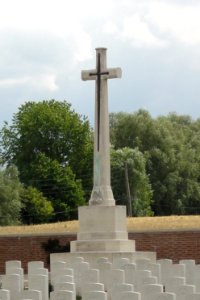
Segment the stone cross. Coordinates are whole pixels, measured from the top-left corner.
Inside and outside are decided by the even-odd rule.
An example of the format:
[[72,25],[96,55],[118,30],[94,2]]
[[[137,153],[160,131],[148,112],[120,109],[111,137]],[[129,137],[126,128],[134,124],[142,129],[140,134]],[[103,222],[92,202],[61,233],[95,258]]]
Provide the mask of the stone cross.
[[107,80],[114,78],[121,78],[121,68],[107,68],[106,59],[106,48],[96,48],[96,69],[92,70],[82,71],[82,80],[96,80],[95,93],[95,122],[94,145],[94,167],[93,184],[93,188],[90,199],[89,204],[92,205],[106,205],[110,206],[115,205],[115,201],[113,195],[110,183],[110,148],[109,125],[108,102],[108,95]]

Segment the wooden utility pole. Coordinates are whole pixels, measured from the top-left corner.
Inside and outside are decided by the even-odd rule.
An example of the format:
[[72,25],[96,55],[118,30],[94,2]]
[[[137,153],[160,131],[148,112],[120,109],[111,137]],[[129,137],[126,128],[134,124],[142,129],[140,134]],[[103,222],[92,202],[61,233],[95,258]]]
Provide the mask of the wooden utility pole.
[[127,161],[125,161],[125,174],[126,190],[128,202],[128,216],[131,217],[132,217],[132,204],[130,190],[129,182],[128,169]]

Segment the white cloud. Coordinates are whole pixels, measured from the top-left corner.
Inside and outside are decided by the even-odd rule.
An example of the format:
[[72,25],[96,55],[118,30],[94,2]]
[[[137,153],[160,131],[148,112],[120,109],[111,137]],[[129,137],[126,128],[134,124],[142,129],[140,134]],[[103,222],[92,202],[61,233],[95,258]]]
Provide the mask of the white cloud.
[[3,87],[10,87],[18,85],[22,85],[27,82],[28,78],[24,77],[25,78],[8,78],[0,79],[0,86]]
[[[200,37],[200,2],[193,0],[58,0],[0,0],[0,47],[1,51],[0,62],[0,102],[4,102],[7,108],[7,101],[20,103],[25,99],[42,99],[46,97],[54,97],[76,103],[80,113],[92,110],[90,104],[86,105],[86,101],[92,97],[90,85],[81,85],[80,70],[90,68],[93,63],[86,60],[95,59],[94,48],[100,45],[107,47],[110,56],[108,63],[116,63],[122,66],[124,76],[120,82],[120,86],[126,82],[131,81],[130,86],[121,88],[121,96],[116,87],[108,94],[117,93],[112,98],[122,100],[124,109],[134,110],[136,101],[130,104],[130,97],[137,99],[139,108],[143,100],[148,101],[148,108],[155,111],[152,100],[160,85],[158,98],[166,102],[165,112],[168,106],[167,98],[176,99],[182,110],[182,94],[177,96],[173,94],[177,89],[188,91],[186,98],[199,98],[199,90],[198,86],[200,53],[199,47]],[[164,86],[174,84],[173,92]],[[181,84],[184,77],[187,84]],[[114,107],[116,107],[116,101],[113,101]],[[198,115],[198,108],[194,111]],[[177,85],[177,79],[181,82]],[[125,99],[129,99],[125,105]]]
[[147,23],[142,20],[139,14],[135,14],[131,16],[129,16],[124,18],[123,27],[123,29],[121,33],[121,37],[125,40],[127,40],[131,42],[131,44],[137,47],[151,47],[160,48],[165,47],[169,44],[165,41],[160,39],[153,34],[150,29]]
[[30,76],[18,78],[9,78],[1,79],[0,82],[0,86],[3,88],[15,88],[16,86],[20,86],[24,85],[29,86],[35,89],[35,90],[39,90],[54,91],[58,89],[59,88],[57,84],[56,83],[56,76],[53,74],[44,74],[42,75],[34,76],[30,77]]
[[108,21],[104,24],[102,29],[103,33],[109,34],[113,34],[117,32],[118,32],[118,30],[117,25],[112,21],[110,20]]
[[195,45],[200,43],[200,4],[192,5],[189,4],[185,5],[178,5],[174,3],[169,3],[153,2],[148,8],[147,20],[156,26],[162,32],[168,33],[168,34],[179,42],[184,43],[190,45]]
[[128,41],[133,47],[149,47],[160,48],[165,47],[175,42],[179,43],[181,45],[195,46],[200,43],[200,1],[184,0],[123,0],[125,1],[116,0],[116,4],[115,11],[107,18],[107,22],[103,22],[103,33],[111,35],[115,37],[123,37],[123,40]]
[[56,76],[53,74],[45,74],[47,75],[43,75],[31,78],[29,80],[30,85],[36,89],[40,89],[48,91],[55,91],[59,88],[57,84],[56,83]]
[[82,30],[81,31],[81,27],[80,30],[76,32],[76,35],[74,40],[75,48],[74,55],[75,61],[80,62],[87,60],[92,58],[92,40],[90,35]]
[[[85,31],[82,25],[82,19],[86,17],[87,8],[90,14],[92,13],[88,6],[94,7],[91,0],[82,1],[78,0],[71,1],[61,0],[56,1],[54,0],[20,0],[16,1],[8,0],[1,5],[0,16],[0,34],[5,31],[24,32],[24,34],[28,33],[34,36],[42,32],[45,34],[57,37],[65,42],[70,40],[70,47],[75,56],[72,57],[80,61],[86,60],[91,57],[91,38],[88,32]],[[0,0],[0,3],[4,0]]]

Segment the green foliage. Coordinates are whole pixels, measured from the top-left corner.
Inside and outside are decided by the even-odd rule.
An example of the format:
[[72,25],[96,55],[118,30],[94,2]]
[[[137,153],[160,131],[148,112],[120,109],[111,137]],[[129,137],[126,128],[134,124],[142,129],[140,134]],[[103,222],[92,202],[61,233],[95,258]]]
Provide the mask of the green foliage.
[[193,214],[200,213],[200,120],[194,121],[188,116],[177,116],[174,112],[165,117],[152,118],[149,113],[143,110],[139,110],[138,112],[131,114],[126,113],[112,114],[110,123],[111,125],[111,140],[112,144],[115,149],[120,149],[124,147],[129,147],[133,149],[138,148],[143,154],[146,159],[146,172],[149,176],[150,183],[153,191],[153,202],[151,205],[153,210],[156,215],[185,214]]
[[27,187],[31,186],[36,188],[43,193],[43,195],[51,201],[55,212],[55,216],[54,221],[59,220],[64,220],[76,217],[77,206],[85,203],[89,196],[92,186],[92,136],[88,121],[77,114],[72,110],[70,104],[53,100],[48,101],[37,102],[28,102],[21,106],[16,114],[14,114],[11,127],[6,122],[0,133],[1,157],[6,164],[14,164],[18,167],[20,179]]
[[18,172],[15,166],[10,166],[0,171],[0,224],[1,226],[8,225],[14,225],[19,224],[20,220],[20,215],[21,205],[20,194],[23,187],[22,186],[20,182],[18,176]]
[[34,178],[40,178],[40,180],[33,179],[30,183],[36,186],[43,194],[46,197],[50,200],[54,208],[55,215],[53,221],[64,220],[73,219],[77,218],[77,207],[85,204],[84,192],[80,180],[76,180],[74,175],[70,167],[66,165],[62,166],[57,160],[53,160],[43,154],[39,154],[37,158],[30,166],[30,170]]
[[35,224],[46,223],[50,220],[52,219],[54,209],[51,203],[47,198],[43,196],[43,193],[42,193],[35,188],[34,188],[30,186],[28,188],[24,188],[23,192],[21,196],[21,199],[23,206],[21,213],[22,222],[25,224]]
[[151,209],[152,199],[152,192],[148,177],[145,169],[146,161],[144,156],[137,148],[133,149],[126,147],[118,150],[113,150],[111,154],[112,178],[112,185],[114,194],[118,204],[123,204],[127,205],[128,199],[126,188],[126,178],[125,173],[127,167],[128,178],[132,203],[133,216],[149,216],[154,214]]

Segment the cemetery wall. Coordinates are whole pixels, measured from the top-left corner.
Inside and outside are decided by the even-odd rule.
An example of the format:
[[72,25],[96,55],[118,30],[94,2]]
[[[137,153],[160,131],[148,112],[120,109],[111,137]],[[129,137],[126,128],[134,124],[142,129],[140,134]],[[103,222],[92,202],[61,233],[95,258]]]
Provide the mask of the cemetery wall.
[[[174,231],[152,232],[129,232],[129,238],[136,240],[136,251],[157,251],[157,259],[163,258],[167,258],[171,259],[175,262],[177,262],[181,259],[195,259],[196,263],[200,264],[200,230],[194,230],[190,231]],[[26,270],[27,264],[29,261],[40,260],[44,261],[46,267],[48,267],[48,263],[49,255],[47,251],[45,251],[42,245],[46,244],[50,241],[57,241],[56,245],[59,244],[60,248],[76,238],[76,234],[40,234],[36,235],[14,235],[0,236],[0,274],[5,273],[4,266],[6,260],[22,260],[22,267]]]

